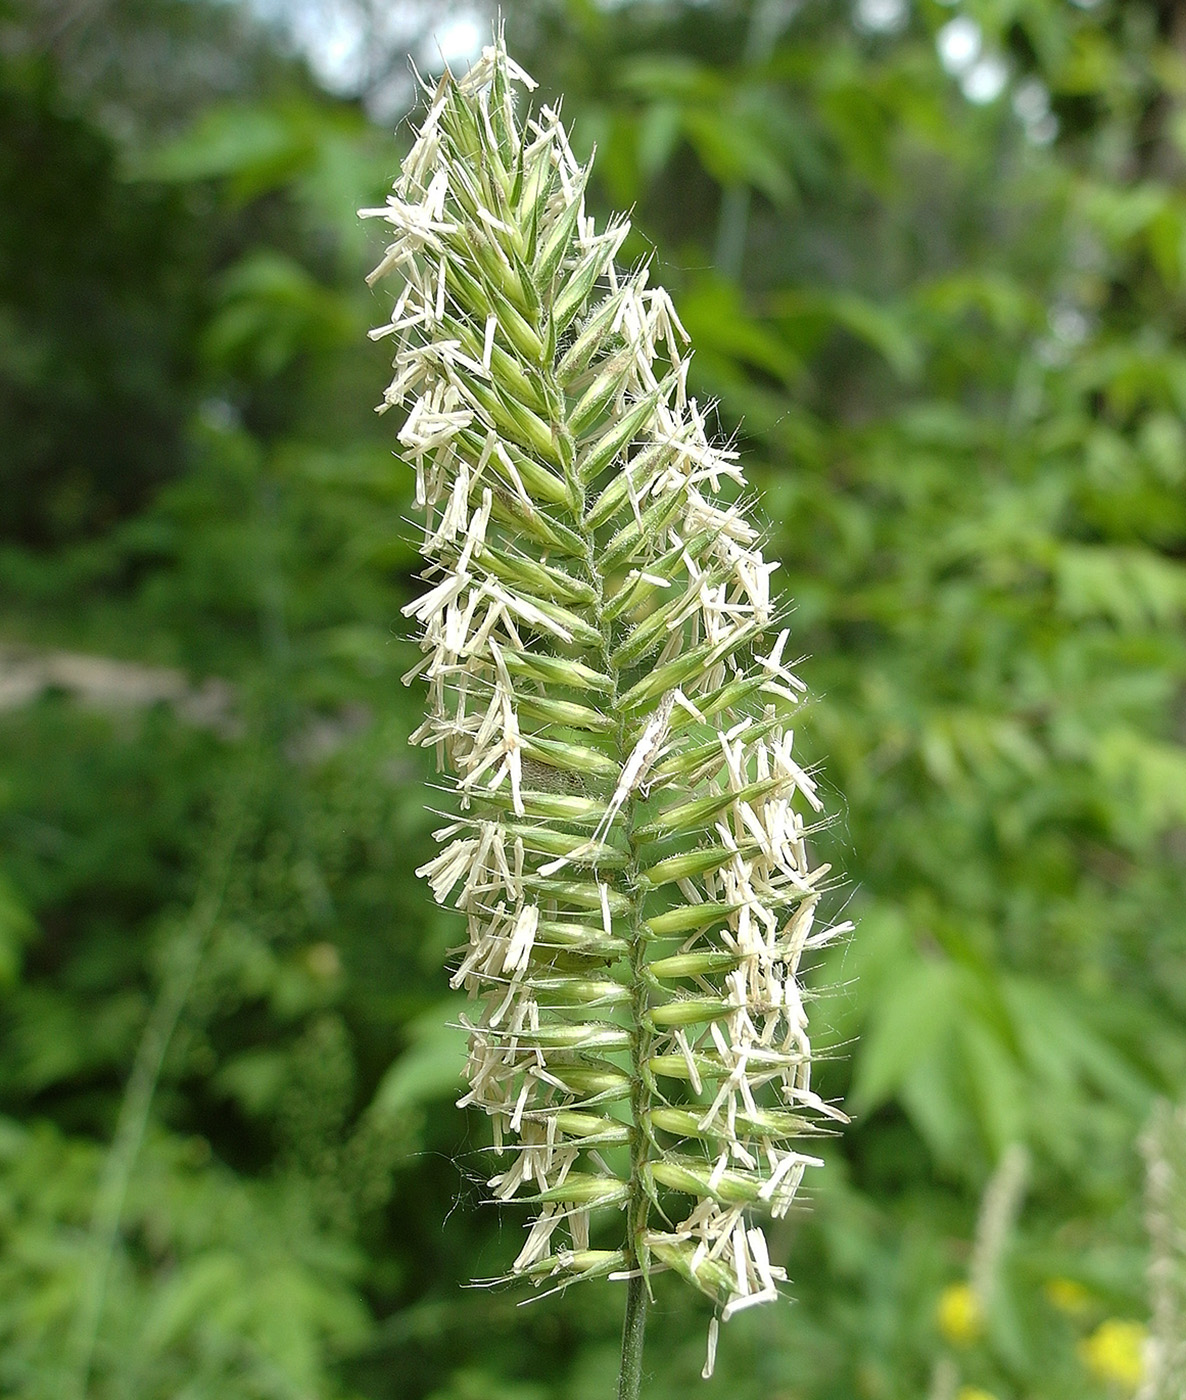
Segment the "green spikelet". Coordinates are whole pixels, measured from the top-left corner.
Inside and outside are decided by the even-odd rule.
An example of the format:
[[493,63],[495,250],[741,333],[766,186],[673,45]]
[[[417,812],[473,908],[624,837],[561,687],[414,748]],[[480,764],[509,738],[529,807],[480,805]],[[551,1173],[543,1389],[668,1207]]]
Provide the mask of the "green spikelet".
[[[413,741],[434,747],[459,796],[459,817],[438,834],[444,849],[419,873],[467,918],[469,943],[452,982],[476,997],[465,1099],[489,1114],[502,1167],[489,1183],[495,1198],[531,1201],[536,1213],[512,1272],[540,1281],[676,1270],[730,1313],[773,1297],[784,1272],[770,1262],[757,1214],[786,1214],[811,1158],[793,1145],[826,1119],[844,1119],[810,1089],[811,1053],[798,977],[801,956],[850,927],[813,928],[825,867],[811,868],[802,810],[821,810],[812,778],[796,763],[784,719],[803,691],[787,665],[757,531],[735,504],[744,480],[734,454],[711,444],[687,382],[686,336],[666,292],[614,267],[627,221],[597,231],[582,202],[589,170],[577,164],[555,110],[517,115],[512,89],[535,86],[507,55],[501,36],[464,79],[443,78],[386,207],[362,212],[388,222],[395,236],[374,275],[402,278],[390,321],[371,335],[395,338],[394,377],[380,408],[401,408],[400,445],[416,472],[416,498],[425,520],[426,592],[407,610],[421,626],[429,716]],[[622,1248],[590,1248],[591,1216],[625,1211]]]

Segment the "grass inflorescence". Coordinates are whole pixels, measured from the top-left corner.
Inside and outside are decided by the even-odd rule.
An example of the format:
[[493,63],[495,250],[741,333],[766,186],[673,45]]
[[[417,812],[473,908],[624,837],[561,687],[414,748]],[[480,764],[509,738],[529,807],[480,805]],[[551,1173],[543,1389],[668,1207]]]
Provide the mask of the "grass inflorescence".
[[[390,320],[371,335],[394,338],[394,376],[380,409],[401,409],[400,445],[413,468],[424,523],[425,593],[406,610],[419,622],[429,711],[413,742],[433,747],[458,796],[456,816],[437,833],[443,850],[421,870],[437,899],[464,913],[469,937],[452,980],[480,1003],[471,1025],[466,1102],[488,1114],[501,1167],[488,1183],[495,1199],[529,1201],[535,1212],[512,1273],[557,1286],[599,1275],[631,1279],[627,1333],[640,1331],[649,1275],[671,1269],[711,1297],[724,1315],[774,1298],[785,1271],[771,1259],[759,1216],[786,1214],[814,1157],[801,1143],[844,1115],[814,1092],[800,960],[849,928],[815,924],[828,866],[812,864],[807,825],[822,809],[813,778],[796,760],[788,720],[804,691],[791,667],[759,532],[741,507],[745,483],[736,453],[711,442],[704,410],[688,392],[688,340],[667,292],[614,263],[630,225],[620,217],[600,231],[584,206],[590,166],[577,163],[556,109],[519,113],[515,91],[535,86],[508,56],[501,34],[465,78],[440,80],[387,205],[363,213],[386,221],[394,238],[373,276],[401,279]],[[620,1245],[590,1232],[594,1216],[625,1212]]]

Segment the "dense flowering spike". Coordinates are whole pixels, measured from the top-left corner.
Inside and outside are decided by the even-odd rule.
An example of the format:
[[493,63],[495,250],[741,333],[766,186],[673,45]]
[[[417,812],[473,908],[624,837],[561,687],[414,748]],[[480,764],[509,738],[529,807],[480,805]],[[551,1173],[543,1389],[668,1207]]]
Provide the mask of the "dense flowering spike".
[[[666,291],[614,265],[629,225],[621,219],[600,231],[584,208],[585,179],[555,110],[517,108],[514,89],[535,86],[507,55],[501,35],[463,79],[442,78],[386,207],[362,212],[386,221],[392,240],[374,274],[401,278],[389,322],[371,334],[392,340],[394,377],[379,409],[401,408],[400,445],[416,472],[416,500],[424,518],[425,593],[406,610],[420,625],[429,714],[413,741],[434,748],[458,795],[459,817],[437,833],[444,849],[422,869],[436,899],[464,913],[469,936],[452,981],[475,997],[465,1098],[489,1114],[500,1165],[488,1183],[496,1199],[527,1198],[537,1210],[512,1271],[540,1282],[670,1267],[717,1300],[725,1316],[773,1297],[784,1270],[772,1263],[756,1214],[785,1215],[813,1158],[792,1144],[841,1114],[811,1089],[812,1054],[799,975],[802,958],[848,929],[814,923],[827,867],[812,867],[805,822],[821,810],[815,782],[796,759],[785,718],[804,690],[791,670],[757,530],[737,504],[745,482],[735,454],[710,442],[704,409],[687,393],[688,338]],[[589,1249],[591,1216],[626,1209],[625,1248]]]

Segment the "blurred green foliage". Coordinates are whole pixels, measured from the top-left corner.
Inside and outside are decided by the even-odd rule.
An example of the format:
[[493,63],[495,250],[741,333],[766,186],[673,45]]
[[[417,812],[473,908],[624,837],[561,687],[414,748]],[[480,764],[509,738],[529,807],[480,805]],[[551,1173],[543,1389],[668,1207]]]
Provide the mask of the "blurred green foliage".
[[[975,1387],[999,1399],[1104,1400],[1132,1386],[1101,1340],[1148,1316],[1137,1138],[1156,1098],[1186,1084],[1186,42],[1176,5],[1152,0],[636,5],[516,3],[509,39],[597,156],[601,206],[636,208],[629,258],[652,256],[694,337],[698,378],[759,484],[813,701],[800,736],[830,788],[834,824],[816,838],[842,870],[858,933],[818,971],[825,1090],[857,1115],[814,1182],[814,1206],[773,1239],[793,1278],[794,1304],[743,1315],[725,1329],[714,1388],[746,1400],[890,1400]],[[429,848],[424,756],[405,749],[419,700],[398,683],[411,657],[399,611],[415,584],[410,482],[372,410],[385,365],[364,334],[387,310],[361,283],[375,252],[352,210],[381,200],[400,154],[360,101],[326,96],[276,37],[233,8],[192,0],[119,0],[89,9],[25,0],[0,18],[0,1391],[31,1398],[593,1400],[613,1387],[621,1293],[596,1285],[520,1310],[517,1294],[460,1287],[500,1271],[517,1250],[518,1219],[476,1209],[482,1131],[450,1106],[462,1056],[441,965],[460,932],[412,877]],[[996,1247],[991,1298],[965,1303],[985,1184],[1014,1143],[1029,1149],[1028,1187]],[[661,1288],[646,1353],[651,1400],[700,1388],[702,1330]],[[937,56],[944,25],[971,18],[1005,85],[993,100],[971,102]]]

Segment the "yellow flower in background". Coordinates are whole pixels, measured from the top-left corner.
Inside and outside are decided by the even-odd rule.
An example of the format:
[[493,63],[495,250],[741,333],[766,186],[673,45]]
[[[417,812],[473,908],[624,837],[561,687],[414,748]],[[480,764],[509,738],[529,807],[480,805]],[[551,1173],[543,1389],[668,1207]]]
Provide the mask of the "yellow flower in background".
[[979,1299],[972,1288],[966,1283],[949,1285],[939,1297],[936,1313],[939,1328],[947,1340],[957,1345],[966,1346],[976,1341],[983,1332],[983,1313]]
[[956,1400],[997,1400],[997,1397],[990,1392],[977,1387],[961,1387],[957,1395]]
[[1098,1378],[1104,1381],[1117,1383],[1127,1389],[1135,1390],[1142,1380],[1144,1372],[1143,1354],[1147,1336],[1147,1328],[1139,1322],[1108,1318],[1080,1346],[1080,1353],[1089,1370]]
[[1063,1277],[1055,1277],[1046,1283],[1044,1291],[1049,1302],[1060,1311],[1072,1317],[1081,1316],[1090,1309],[1093,1299],[1089,1290],[1075,1280]]

